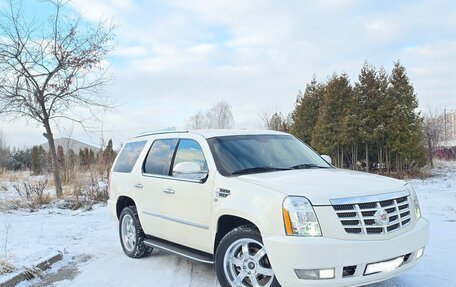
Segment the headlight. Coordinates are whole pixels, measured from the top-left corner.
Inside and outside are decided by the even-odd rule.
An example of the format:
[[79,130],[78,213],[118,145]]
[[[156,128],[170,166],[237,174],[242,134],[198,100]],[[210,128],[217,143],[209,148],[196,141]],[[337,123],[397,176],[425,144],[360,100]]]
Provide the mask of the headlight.
[[405,186],[406,190],[410,193],[411,199],[414,207],[416,219],[419,220],[417,219],[421,218],[421,211],[417,195],[413,187],[410,183],[406,183]]
[[317,217],[311,204],[307,198],[303,197],[292,196],[285,199],[283,203],[283,216],[286,234],[293,236],[322,236],[321,230],[318,221]]

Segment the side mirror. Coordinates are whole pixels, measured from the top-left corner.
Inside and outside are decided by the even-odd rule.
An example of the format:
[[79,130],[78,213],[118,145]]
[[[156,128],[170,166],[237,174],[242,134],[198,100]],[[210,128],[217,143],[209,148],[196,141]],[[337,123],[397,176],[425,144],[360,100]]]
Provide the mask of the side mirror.
[[332,160],[330,156],[326,155],[321,155],[321,156],[324,160],[330,164],[332,164]]
[[208,172],[207,170],[202,170],[201,166],[198,164],[194,162],[181,162],[177,164],[176,164],[173,169],[173,176],[177,178],[187,179],[202,182],[207,178]]

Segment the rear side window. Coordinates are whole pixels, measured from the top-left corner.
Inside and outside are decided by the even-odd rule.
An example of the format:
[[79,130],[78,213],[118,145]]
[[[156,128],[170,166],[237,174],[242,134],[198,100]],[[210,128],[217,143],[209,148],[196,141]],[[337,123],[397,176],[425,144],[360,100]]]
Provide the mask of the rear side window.
[[147,141],[139,141],[137,142],[133,142],[127,143],[120,153],[117,160],[113,170],[115,172],[130,173],[132,170],[137,160]]
[[159,139],[154,142],[146,158],[144,165],[144,172],[148,174],[165,175],[169,175],[170,170],[170,166],[174,153],[178,140],[176,139]]

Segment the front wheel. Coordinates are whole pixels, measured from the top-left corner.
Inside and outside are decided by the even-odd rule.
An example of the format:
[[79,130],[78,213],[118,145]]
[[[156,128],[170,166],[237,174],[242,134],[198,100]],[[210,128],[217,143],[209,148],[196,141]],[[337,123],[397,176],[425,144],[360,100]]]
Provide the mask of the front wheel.
[[253,226],[246,225],[236,228],[227,234],[221,241],[216,252],[216,273],[221,286],[226,287],[281,287],[275,277],[265,249],[262,240],[260,232]]

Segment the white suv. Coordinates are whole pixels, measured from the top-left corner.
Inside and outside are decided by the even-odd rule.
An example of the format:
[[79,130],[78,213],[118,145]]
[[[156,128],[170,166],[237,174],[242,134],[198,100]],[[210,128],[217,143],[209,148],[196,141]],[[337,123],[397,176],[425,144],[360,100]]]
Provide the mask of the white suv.
[[402,181],[380,176],[334,168],[327,156],[321,156],[290,134],[268,131],[207,130],[158,132],[139,135],[125,144],[114,164],[111,175],[108,207],[114,218],[119,221],[119,233],[123,250],[129,257],[138,258],[150,254],[153,248],[165,250],[202,262],[214,264],[219,282],[223,287],[240,286],[248,287],[269,286],[356,286],[384,280],[412,268],[421,259],[429,234],[428,222],[422,218],[416,193],[411,185]]

